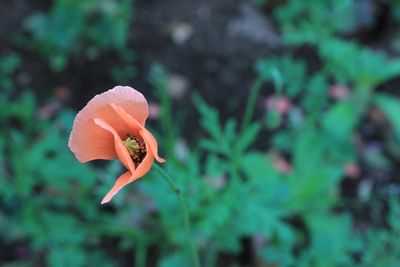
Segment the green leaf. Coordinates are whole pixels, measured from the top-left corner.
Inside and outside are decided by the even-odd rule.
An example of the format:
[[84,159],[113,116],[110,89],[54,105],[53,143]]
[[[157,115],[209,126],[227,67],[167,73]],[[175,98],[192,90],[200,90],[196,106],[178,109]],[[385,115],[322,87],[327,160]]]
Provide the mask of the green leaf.
[[284,93],[285,94],[292,98],[298,96],[301,92],[303,88],[305,80],[306,74],[306,67],[303,61],[299,61],[295,60],[290,57],[283,57],[279,58],[271,58],[259,60],[256,65],[256,70],[259,76],[264,78],[265,80],[273,82],[276,90],[278,94]]
[[328,98],[327,91],[327,85],[325,76],[322,74],[317,74],[310,79],[306,88],[306,93],[303,98],[302,104],[309,113],[313,114],[317,114],[323,111],[323,109],[327,103]]
[[266,114],[266,116],[265,120],[266,126],[270,129],[274,129],[278,128],[281,124],[282,122],[282,118],[279,112],[272,110]]
[[325,130],[333,136],[339,139],[344,139],[351,138],[351,135],[358,121],[359,113],[358,106],[353,102],[353,98],[348,100],[345,100],[337,103],[326,113],[324,115],[322,119],[322,123]]
[[199,95],[194,95],[193,100],[194,103],[196,107],[200,114],[201,118],[200,123],[203,128],[210,134],[213,139],[217,140],[221,140],[223,136],[221,126],[220,128],[219,116],[217,111],[209,106],[201,99]]
[[311,236],[311,240],[310,248],[304,256],[308,261],[313,262],[312,266],[353,266],[351,256],[348,252],[352,242],[347,241],[352,238],[351,227],[351,220],[350,216],[344,215],[334,215],[324,212],[317,213],[311,212],[305,217]]
[[[369,89],[374,88],[385,80],[392,78],[400,74],[400,60],[390,60],[384,53],[361,47],[355,43],[337,39],[330,39],[320,44],[320,53],[325,62],[328,73],[332,75],[340,82],[346,83],[350,82],[354,84],[356,88]],[[342,59],[346,59],[344,64]]]
[[255,140],[261,129],[261,125],[258,123],[253,123],[253,124],[247,127],[239,137],[238,135],[236,142],[235,147],[238,152],[238,154],[243,154],[244,152],[249,146],[255,142]]

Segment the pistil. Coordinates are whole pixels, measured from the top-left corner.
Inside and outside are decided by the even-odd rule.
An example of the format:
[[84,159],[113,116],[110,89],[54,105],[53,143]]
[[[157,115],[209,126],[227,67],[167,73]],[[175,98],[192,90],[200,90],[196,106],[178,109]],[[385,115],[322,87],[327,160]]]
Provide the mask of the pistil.
[[133,136],[128,136],[123,142],[129,153],[134,163],[139,164],[141,163],[146,155],[147,151],[146,148],[145,143],[140,141],[137,137]]

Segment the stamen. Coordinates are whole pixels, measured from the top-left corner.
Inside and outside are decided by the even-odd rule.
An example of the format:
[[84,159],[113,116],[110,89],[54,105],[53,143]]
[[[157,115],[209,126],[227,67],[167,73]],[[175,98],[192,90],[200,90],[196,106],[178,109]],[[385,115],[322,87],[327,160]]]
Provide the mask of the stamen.
[[134,163],[139,164],[141,163],[146,155],[147,152],[146,147],[144,142],[139,141],[137,137],[131,135],[126,138],[123,142],[129,153]]

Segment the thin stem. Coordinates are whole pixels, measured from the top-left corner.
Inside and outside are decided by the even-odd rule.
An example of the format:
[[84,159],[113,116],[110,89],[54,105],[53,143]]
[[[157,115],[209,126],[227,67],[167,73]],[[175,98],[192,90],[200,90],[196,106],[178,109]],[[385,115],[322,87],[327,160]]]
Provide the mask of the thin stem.
[[146,265],[146,244],[142,242],[140,242],[136,250],[135,259],[135,266],[138,267],[145,267]]
[[191,230],[188,209],[185,200],[182,194],[182,191],[177,187],[175,183],[167,172],[164,171],[161,167],[156,164],[152,164],[166,181],[175,194],[176,194],[181,206],[184,223],[185,229],[187,233],[189,244],[191,250],[191,254],[194,264],[197,267],[201,267],[198,254],[193,241],[191,234]]
[[169,153],[167,154],[172,155],[174,155],[173,150],[174,136],[175,136],[173,127],[171,110],[171,100],[167,93],[168,89],[168,88],[164,86],[161,90],[160,88],[161,94],[162,115],[163,119],[162,118],[161,122],[163,125],[163,129],[165,132],[167,136],[167,148]]
[[250,90],[250,94],[246,105],[242,123],[241,129],[242,133],[250,123],[253,116],[255,106],[257,98],[264,80],[263,77],[259,76],[254,82]]

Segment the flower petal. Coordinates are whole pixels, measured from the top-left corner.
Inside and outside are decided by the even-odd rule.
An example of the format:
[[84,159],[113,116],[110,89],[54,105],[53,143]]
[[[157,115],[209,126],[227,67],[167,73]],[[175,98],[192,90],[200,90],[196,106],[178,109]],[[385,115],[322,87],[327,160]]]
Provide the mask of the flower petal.
[[132,178],[132,173],[129,171],[126,172],[118,178],[113,187],[106,195],[101,202],[101,204],[104,204],[110,201],[113,197],[117,193],[126,185],[133,181]]
[[126,86],[118,86],[101,94],[95,96],[77,115],[74,122],[69,141],[69,146],[71,150],[75,155],[79,161],[84,162],[96,159],[112,159],[116,156],[112,139],[109,133],[100,128],[95,125],[93,119],[98,118],[105,121],[121,136],[132,133],[133,128],[128,128],[126,123],[118,116],[116,116],[115,111],[111,108],[110,103],[113,103],[124,109],[126,113],[133,117],[143,126],[148,116],[148,108],[147,101],[141,93],[130,87]]
[[145,128],[143,127],[140,133],[144,140],[147,145],[149,146],[152,153],[157,161],[161,163],[165,162],[165,159],[162,158],[158,156],[158,144],[155,138],[152,133]]
[[132,173],[131,171],[128,171],[118,178],[116,182],[113,187],[102,200],[101,204],[104,204],[110,201],[123,187],[132,182],[133,182],[146,174],[150,169],[154,160],[154,156],[150,153],[148,153],[143,160],[138,166],[136,170]]
[[125,112],[125,110],[118,106],[114,104],[111,104],[111,106],[114,110],[125,122],[129,127],[134,129],[138,127],[140,127],[140,134],[146,144],[146,147],[148,151],[150,150],[153,155],[157,161],[161,163],[166,161],[164,159],[158,156],[158,144],[156,140],[150,131],[149,131],[139,123],[136,119]]
[[86,162],[95,159],[102,159],[109,160],[114,159],[116,155],[113,143],[113,136],[103,129],[98,127],[93,120],[82,123],[83,122],[76,119],[70,137],[68,145],[75,156],[80,162]]
[[95,124],[99,126],[113,135],[114,139],[114,144],[116,153],[118,157],[121,162],[126,168],[132,172],[136,171],[135,170],[135,167],[133,161],[130,156],[128,151],[122,141],[116,130],[111,127],[108,123],[101,119],[95,118],[94,120]]
[[150,170],[152,165],[154,161],[154,157],[152,153],[147,153],[142,162],[138,165],[136,169],[133,173],[134,180],[136,180],[138,178],[142,177]]

